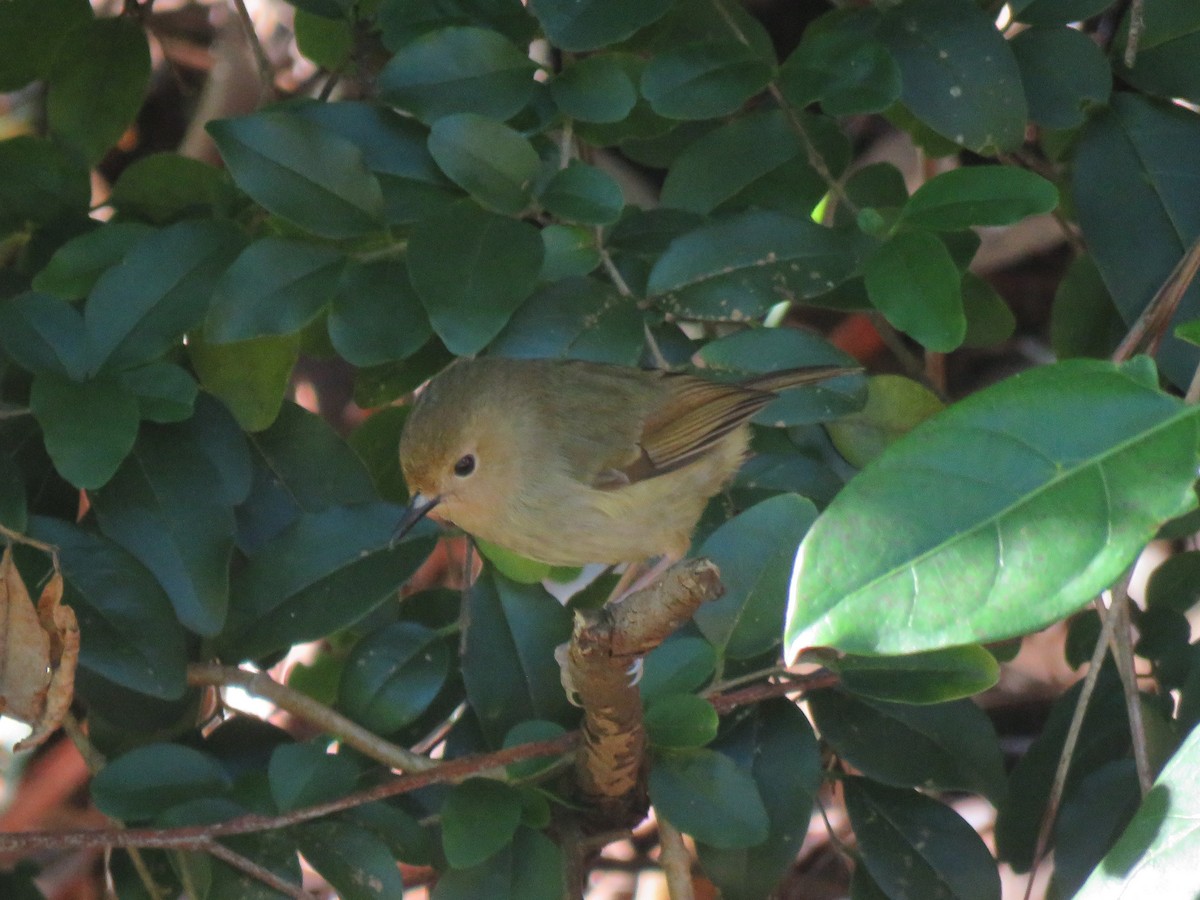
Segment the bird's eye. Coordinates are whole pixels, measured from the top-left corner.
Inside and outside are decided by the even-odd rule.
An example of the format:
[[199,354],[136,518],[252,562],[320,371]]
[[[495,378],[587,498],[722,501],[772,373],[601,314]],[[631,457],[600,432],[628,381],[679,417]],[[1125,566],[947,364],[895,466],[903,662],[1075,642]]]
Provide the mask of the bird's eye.
[[469,476],[475,469],[476,463],[475,455],[468,454],[461,457],[454,465],[453,470],[456,476],[461,477]]

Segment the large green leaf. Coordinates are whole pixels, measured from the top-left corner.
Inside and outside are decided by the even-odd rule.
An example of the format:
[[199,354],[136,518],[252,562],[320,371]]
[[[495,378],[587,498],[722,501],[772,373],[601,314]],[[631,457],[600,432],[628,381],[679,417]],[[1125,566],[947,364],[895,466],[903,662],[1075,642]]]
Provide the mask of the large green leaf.
[[1034,631],[1082,606],[1119,575],[1164,521],[1194,506],[1198,411],[1159,391],[1144,359],[1122,367],[1080,359],[1032,370],[984,390],[925,422],[889,448],[844,489],[808,533],[796,559],[785,637],[790,658],[809,646],[827,645],[859,653],[904,653],[958,644],[994,641]]
[[[1079,221],[1090,252],[1111,295],[1127,324],[1134,322],[1200,232],[1200,164],[1196,164],[1194,150],[1200,140],[1200,115],[1176,105],[1155,102],[1132,93],[1116,93],[1110,107],[1092,118],[1085,127],[1077,150],[1072,188]],[[1157,358],[1170,379],[1183,388],[1189,383],[1200,356],[1200,351],[1172,336],[1169,328]],[[1200,318],[1200,280],[1194,280],[1181,300],[1174,324]]]
[[83,380],[87,373],[89,352],[83,318],[75,307],[62,298],[43,292],[27,292],[0,302],[0,346],[12,361],[32,372],[49,372],[69,379]]
[[588,122],[612,123],[624,119],[634,107],[638,97],[637,89],[619,55],[609,53],[598,53],[582,59],[573,59],[550,83],[550,93],[557,106],[566,116]]
[[379,734],[393,733],[416,719],[433,702],[449,674],[451,661],[446,643],[436,631],[412,622],[394,622],[362,639],[354,648],[343,670],[338,690],[338,706],[348,715]]
[[1195,102],[1200,100],[1200,75],[1193,63],[1200,48],[1200,10],[1195,5],[1177,0],[1159,0],[1147,4],[1135,13],[1142,19],[1135,64],[1131,67],[1125,66],[1123,58],[1128,45],[1129,23],[1136,11],[1126,11],[1120,35],[1113,48],[1118,64],[1116,69],[1122,79],[1148,93],[1167,98],[1179,98]]
[[103,273],[123,259],[132,248],[153,230],[142,223],[129,222],[108,224],[94,229],[68,241],[56,250],[50,261],[33,279],[33,288],[71,300],[75,300],[86,296]]
[[1023,169],[1007,166],[973,166],[954,169],[935,176],[920,186],[900,211],[900,220],[907,224],[936,231],[956,231],[975,226],[1000,226],[1013,224],[1027,216],[1050,212],[1058,205],[1058,193],[1053,184],[1036,174]]
[[231,778],[213,757],[198,750],[177,744],[157,743],[137,748],[109,762],[90,784],[91,796],[101,810],[113,818],[128,821],[144,820],[186,801],[226,794],[231,784]]
[[139,415],[138,401],[130,390],[113,379],[100,379],[76,382],[50,372],[40,372],[34,378],[30,393],[30,408],[42,429],[47,451],[60,475],[75,486],[84,489],[96,488],[106,483],[132,448],[136,438]]
[[440,118],[433,124],[428,141],[429,151],[443,172],[484,207],[505,214],[518,214],[529,204],[533,193],[533,183],[540,165],[540,159],[532,145],[524,136],[500,122],[475,113],[458,113]]
[[237,185],[270,212],[318,236],[333,238],[351,238],[378,231],[382,226],[384,206],[380,183],[367,168],[362,152],[353,143],[289,111],[267,111],[244,117],[213,121],[207,125]]
[[406,358],[417,352],[431,336],[431,328],[419,298],[411,285],[403,260],[387,259],[363,263],[351,262],[342,273],[327,321],[330,340],[341,356],[355,366],[371,366]]
[[73,216],[82,218],[89,207],[90,189],[87,169],[66,150],[48,140],[27,136],[19,136],[0,141],[0,168],[7,176],[0,180],[0,234],[26,227],[28,223],[46,223]]
[[299,356],[300,334],[270,336],[227,344],[214,344],[206,341],[202,333],[193,333],[188,340],[188,355],[200,381],[206,390],[224,403],[244,430],[252,432],[265,430],[276,420],[290,384],[290,376]]
[[47,75],[54,58],[54,52],[72,26],[88,21],[93,15],[90,4],[85,0],[10,0],[0,6],[0,92],[11,92]]
[[185,427],[145,425],[131,453],[108,484],[90,495],[102,532],[119,543],[153,572],[170,598],[181,623],[198,634],[212,636],[219,632],[225,620],[229,592],[228,575],[235,525],[232,505],[211,487],[221,479],[217,469]]
[[651,767],[648,784],[650,799],[656,811],[681,830],[714,847],[728,849],[752,847],[767,840],[770,830],[770,819],[757,786],[749,773],[724,754],[708,749],[662,751],[657,754]]
[[998,32],[991,17],[970,0],[907,0],[885,12],[877,33],[901,69],[901,102],[925,124],[946,139],[979,153],[1014,149],[1021,146],[1027,114],[1019,69],[1005,39]]
[[219,216],[236,203],[236,192],[227,173],[213,165],[174,153],[162,152],[139,158],[122,171],[113,187],[110,202],[123,218],[131,217],[159,224],[168,224],[185,218],[199,216]]
[[295,832],[298,849],[320,874],[328,880],[343,900],[390,900],[402,896],[404,886],[395,859],[386,843],[370,830],[338,820],[322,820],[301,825]]
[[1112,88],[1112,72],[1101,50],[1084,31],[1069,27],[1049,28],[1034,27],[1018,33],[1009,43],[1020,69],[1031,120],[1047,128],[1071,128],[1083,123],[1088,107],[1107,102]]
[[359,766],[348,757],[327,752],[328,739],[319,737],[308,743],[281,743],[271,752],[267,772],[271,798],[279,812],[288,812],[308,806],[335,800],[351,792],[357,781]]
[[453,868],[464,869],[480,864],[511,842],[521,819],[521,798],[517,790],[511,786],[489,779],[473,778],[453,787],[442,808],[442,841],[447,860]]

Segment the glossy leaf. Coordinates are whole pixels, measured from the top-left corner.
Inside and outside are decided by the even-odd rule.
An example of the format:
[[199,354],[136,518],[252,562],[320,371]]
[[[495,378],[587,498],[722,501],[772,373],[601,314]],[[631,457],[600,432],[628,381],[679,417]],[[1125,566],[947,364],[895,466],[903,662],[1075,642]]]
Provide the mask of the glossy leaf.
[[354,648],[344,667],[338,690],[339,706],[345,713],[373,731],[383,734],[393,733],[416,719],[434,700],[449,674],[451,661],[446,644],[435,631],[411,622],[396,622],[363,638]]
[[151,227],[138,223],[112,223],[69,240],[59,248],[49,262],[34,278],[33,287],[37,290],[73,300],[86,296],[103,273],[122,260],[132,248],[152,231]]
[[891,237],[867,259],[864,269],[867,292],[871,302],[895,328],[905,332],[929,349],[938,352],[950,352],[961,344],[967,332],[961,289],[961,275],[944,243],[928,231],[903,231]]
[[613,54],[600,53],[585,58],[573,60],[550,83],[550,93],[559,109],[569,117],[588,122],[612,123],[622,120],[633,108],[638,98],[637,90],[620,58]]
[[544,835],[520,825],[516,830],[511,844],[503,848],[486,861],[469,869],[452,869],[442,874],[433,893],[433,900],[476,900],[482,896],[493,900],[559,900],[564,894],[564,854],[560,847]]
[[459,113],[440,118],[433,123],[428,142],[429,151],[443,172],[487,209],[506,214],[517,214],[525,208],[532,198],[533,184],[540,165],[539,157],[531,144],[520,133],[497,121],[474,113]]
[[996,641],[1035,630],[1083,605],[1116,578],[1163,522],[1195,505],[1196,412],[1157,390],[1142,359],[1120,368],[1102,362],[1070,361],[1030,371],[984,390],[923,424],[887,450],[846,487],[809,532],[797,555],[785,638],[789,657],[808,646],[827,645],[859,653],[903,653],[964,643]]
[[470,355],[485,347],[500,331],[522,301],[533,291],[541,264],[543,249],[541,239],[533,225],[462,204],[425,220],[409,240],[408,261],[410,277],[427,310],[434,330],[453,354]]
[[410,283],[406,267],[400,260],[381,260],[364,263],[351,262],[342,273],[328,318],[329,337],[340,355],[354,366],[370,366],[406,358],[419,350],[431,336],[431,328],[419,298]]
[[395,859],[384,842],[369,830],[337,820],[325,820],[303,824],[296,832],[297,845],[303,855],[323,877],[327,879],[343,900],[388,900],[402,895],[404,887]]
[[189,336],[188,355],[202,385],[228,408],[242,428],[250,432],[262,431],[274,422],[279,413],[290,382],[290,376],[299,356],[300,336],[296,333],[291,335],[271,336],[229,344],[211,344],[199,334]]
[[640,88],[655,113],[668,118],[687,119],[709,119],[733,113],[751,97],[765,87],[771,76],[771,61],[763,59],[749,46],[730,40],[726,42],[699,43],[669,48],[650,59],[643,73]]
[[496,31],[477,27],[448,27],[428,32],[400,48],[379,74],[378,87],[382,98],[432,125],[443,117],[461,113],[473,113],[499,120],[508,119],[523,108],[533,96],[535,66],[527,55]]
[[42,429],[47,451],[60,475],[76,487],[87,489],[100,487],[110,479],[133,446],[137,433],[139,414],[138,402],[132,392],[114,380],[102,379],[77,382],[49,372],[35,375],[30,393],[30,408]]
[[299,331],[312,321],[331,300],[346,259],[340,252],[315,244],[267,236],[251,244],[233,262],[215,287],[205,326],[205,338],[212,344],[221,345],[265,337],[288,335]]
[[1020,69],[1031,120],[1047,128],[1071,128],[1082,124],[1089,107],[1106,103],[1111,92],[1112,72],[1100,49],[1085,33],[1070,27],[1052,28],[1032,27],[1018,33],[1009,43]]
[[1001,671],[994,656],[978,644],[906,655],[885,657],[846,655],[830,663],[829,667],[839,674],[842,686],[850,693],[872,699],[918,704],[938,703],[975,695],[995,685]]
[[715,320],[742,320],[762,315],[783,299],[803,299],[824,293],[849,276],[858,262],[853,236],[816,225],[812,221],[772,212],[749,212],[716,224],[702,227],[674,240],[652,269],[647,286],[648,293],[681,317]]
[[587,51],[621,41],[662,16],[670,6],[670,0],[543,0],[531,0],[529,7],[541,24],[547,36],[554,45],[568,51]]
[[195,749],[177,744],[157,743],[137,748],[111,761],[91,780],[90,793],[97,806],[110,817],[127,821],[147,820],[177,804],[193,799],[224,795],[230,787],[231,778],[214,758]]
[[723,754],[707,749],[662,751],[654,758],[649,777],[649,795],[655,810],[682,831],[707,844],[724,849],[751,847],[763,842],[769,834],[770,820],[756,784],[748,773]]
[[144,426],[131,453],[108,484],[90,496],[102,531],[135,556],[153,573],[170,598],[181,623],[197,634],[211,637],[219,632],[225,621],[229,595],[229,570],[235,526],[233,508],[210,488],[220,476],[201,447],[190,438],[182,427]]
[[844,781],[847,810],[862,854],[863,862],[875,882],[889,895],[915,896],[959,900],[999,900],[1001,894],[1000,877],[990,853],[972,827],[948,807],[917,792],[896,789],[855,777]]
[[1010,225],[1027,216],[1050,212],[1058,205],[1058,194],[1053,184],[1040,176],[1023,169],[1007,166],[973,166],[954,169],[935,176],[921,185],[901,209],[901,221],[910,225],[937,231],[955,231],[974,226],[997,226]]
[[207,125],[237,186],[271,213],[316,235],[331,238],[351,238],[375,232],[382,228],[383,198],[379,182],[367,168],[361,151],[354,144],[295,114],[284,111],[268,111],[233,119],[216,120]]
[[840,690],[824,690],[811,695],[810,704],[818,729],[831,748],[857,769],[873,779],[900,787],[918,787],[941,790],[964,790],[981,794],[996,804],[1004,794],[1004,768],[996,733],[987,716],[968,699],[933,705],[911,705],[855,697]]
[[457,869],[465,869],[482,863],[512,841],[521,817],[521,797],[515,789],[499,782],[480,778],[473,778],[456,785],[451,791],[442,807],[442,841],[448,864]]
[[1021,87],[1020,73],[1012,52],[988,15],[970,0],[907,0],[884,13],[877,34],[890,51],[901,71],[901,101],[919,120],[946,139],[979,153],[1016,149],[1023,140],[1027,112]]
[[842,416],[826,425],[831,440],[838,451],[852,465],[862,468],[919,424],[942,410],[945,406],[932,391],[917,382],[899,375],[882,374],[870,377],[867,381],[867,398],[863,409]]

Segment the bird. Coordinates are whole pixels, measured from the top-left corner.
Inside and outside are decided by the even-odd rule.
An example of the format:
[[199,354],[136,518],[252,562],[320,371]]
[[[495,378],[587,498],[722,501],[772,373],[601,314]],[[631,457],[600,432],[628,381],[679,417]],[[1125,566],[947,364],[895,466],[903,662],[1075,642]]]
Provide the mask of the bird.
[[729,483],[748,454],[751,418],[776,398],[778,391],[861,371],[839,365],[795,368],[728,381],[661,369],[639,369],[589,361],[486,356],[458,359],[433,378],[419,394],[404,425],[399,444],[400,465],[411,499],[395,531],[396,540],[427,515],[517,554],[553,566],[577,567],[595,563],[640,565],[654,558],[672,563],[685,557],[707,501]]

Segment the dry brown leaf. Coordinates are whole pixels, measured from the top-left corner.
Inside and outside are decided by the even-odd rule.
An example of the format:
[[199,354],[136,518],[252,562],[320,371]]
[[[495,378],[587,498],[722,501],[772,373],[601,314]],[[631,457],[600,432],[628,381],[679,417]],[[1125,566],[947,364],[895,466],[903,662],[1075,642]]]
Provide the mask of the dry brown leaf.
[[56,571],[44,589],[37,608],[39,620],[50,640],[50,660],[52,672],[43,712],[33,726],[31,734],[15,745],[14,750],[21,751],[37,746],[58,728],[69,710],[73,697],[74,680],[80,647],[80,635],[75,613],[69,606],[62,605],[63,581],[61,573]]

